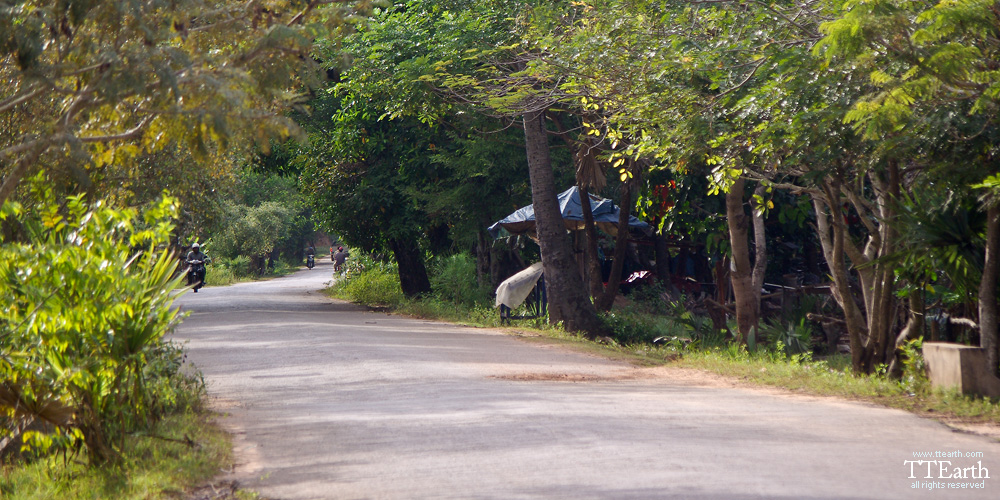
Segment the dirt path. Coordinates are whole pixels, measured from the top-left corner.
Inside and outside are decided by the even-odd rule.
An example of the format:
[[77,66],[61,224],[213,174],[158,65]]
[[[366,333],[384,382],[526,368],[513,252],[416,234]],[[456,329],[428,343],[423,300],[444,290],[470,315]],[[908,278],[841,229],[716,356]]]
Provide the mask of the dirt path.
[[[723,498],[997,498],[1000,491],[1000,444],[980,436],[957,433],[938,423],[900,412],[856,403],[732,387],[723,379],[674,368],[643,369],[557,347],[526,342],[499,332],[378,314],[323,297],[317,291],[329,277],[329,264],[279,280],[204,290],[179,300],[192,314],[176,335],[189,341],[189,359],[203,371],[216,407],[228,415],[222,421],[234,433],[238,465],[226,478],[274,499],[408,498]],[[939,461],[953,462],[945,470],[951,477],[958,466],[967,478],[942,477]],[[961,453],[955,458],[915,457],[926,452]],[[930,490],[938,487],[982,486],[974,489]]]

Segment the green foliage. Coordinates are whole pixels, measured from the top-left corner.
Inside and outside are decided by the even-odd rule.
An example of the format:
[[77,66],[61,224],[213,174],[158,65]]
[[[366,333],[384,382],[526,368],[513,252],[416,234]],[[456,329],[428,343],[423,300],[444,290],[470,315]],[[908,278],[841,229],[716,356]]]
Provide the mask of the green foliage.
[[900,382],[904,389],[911,393],[925,393],[929,391],[930,387],[930,383],[927,375],[925,360],[922,354],[923,342],[923,338],[922,337],[905,342],[901,347],[902,355],[902,361],[904,368],[902,378]]
[[213,263],[207,266],[206,267],[205,283],[210,284],[213,286],[225,286],[230,285],[239,281],[232,268],[220,265]]
[[812,350],[812,342],[813,328],[803,316],[797,323],[791,322],[786,323],[779,319],[773,320],[762,325],[760,329],[760,333],[767,344],[777,346],[777,350],[790,357],[797,355],[810,354]]
[[985,232],[985,214],[977,209],[977,205],[971,196],[963,198],[952,192],[943,192],[937,189],[927,189],[910,195],[902,196],[898,203],[898,212],[893,225],[901,234],[901,250],[888,257],[900,267],[898,273],[912,282],[914,286],[927,287],[936,281],[942,273],[947,276],[953,291],[967,302],[977,294],[984,264]]
[[632,289],[628,296],[636,308],[652,314],[663,313],[671,306],[667,287],[660,281],[658,280]]
[[445,68],[475,68],[481,52],[510,42],[512,17],[520,6],[512,0],[468,1],[411,1],[375,12],[376,20],[358,28],[358,32],[339,43],[323,43],[319,52],[326,63],[341,70],[339,82],[310,103],[318,112],[298,119],[310,133],[310,143],[296,160],[302,165],[303,188],[312,195],[317,218],[355,247],[375,253],[388,251],[390,239],[417,241],[434,255],[447,255],[475,244],[487,225],[530,201],[524,141],[520,128],[477,110],[434,85],[437,77],[446,78]]
[[248,9],[244,2],[186,0],[53,2],[45,0],[12,0],[0,4],[0,82],[0,111],[4,116],[4,129],[0,136],[0,155],[6,159],[0,201],[5,200],[18,181],[41,163],[70,176],[86,177],[84,165],[103,166],[132,161],[139,155],[181,143],[200,160],[210,159],[219,149],[239,148],[255,143],[266,150],[272,137],[288,137],[297,127],[282,111],[299,103],[298,89],[315,87],[325,75],[312,56],[314,38],[350,31],[349,18],[370,9],[370,1],[318,2],[303,0],[265,0]]
[[622,345],[651,344],[656,337],[673,336],[678,334],[678,330],[670,330],[672,325],[668,322],[650,315],[642,314],[630,314],[626,312],[618,312],[612,311],[602,316],[605,326],[615,341]]
[[287,231],[294,218],[294,214],[290,208],[277,202],[269,201],[253,207],[234,203],[225,207],[225,227],[215,240],[214,250],[224,257],[234,258],[245,256],[262,259],[276,249],[279,241]]
[[43,201],[29,210],[13,202],[3,205],[2,219],[19,225],[25,236],[25,241],[5,241],[0,248],[0,299],[6,306],[0,313],[0,411],[15,424],[14,429],[23,429],[33,421],[45,421],[52,427],[23,433],[26,444],[41,453],[51,448],[85,447],[92,463],[102,463],[119,459],[127,433],[146,428],[178,403],[179,351],[163,345],[163,337],[179,320],[179,311],[171,307],[175,290],[183,276],[175,276],[177,261],[168,250],[168,240],[178,205],[166,196],[139,217],[135,211],[112,209],[99,202],[89,204],[79,195],[58,203],[44,190],[37,195]]
[[462,253],[439,259],[432,266],[430,279],[433,292],[440,300],[464,305],[471,308],[479,304],[488,304],[490,300],[490,290],[486,287],[479,287],[476,274],[476,262],[470,255]]
[[[212,260],[211,266],[206,267],[208,274],[207,280],[214,285],[218,285],[229,284],[236,281],[252,277],[254,273],[251,267],[251,259],[247,256],[240,255],[231,258],[221,257]],[[227,274],[232,276],[233,280],[222,282],[210,279],[213,273],[221,274]]]
[[995,116],[1000,89],[1000,77],[994,63],[1000,50],[997,35],[1000,31],[1000,23],[991,2],[978,0],[930,3],[878,0],[867,2],[848,1],[842,3],[838,18],[824,23],[821,28],[825,36],[815,50],[832,58],[844,58],[867,69],[877,89],[858,101],[846,118],[874,140],[897,130],[922,111],[923,104],[935,105],[958,99],[972,102],[971,112]]
[[[272,259],[283,259],[287,261],[296,262],[303,257],[304,247],[315,238],[311,209],[307,206],[306,197],[298,192],[298,186],[295,178],[245,167],[235,177],[233,193],[220,193],[217,209],[209,210],[217,212],[213,225],[199,228],[202,240],[212,237],[206,251],[213,259],[223,258],[220,262],[228,271],[221,269],[215,270],[221,280],[208,283],[225,284],[229,282],[229,273],[236,280],[246,279],[252,273],[259,276],[268,272],[267,266]],[[198,238],[198,234],[191,234],[191,242]]]
[[393,307],[404,301],[397,270],[395,264],[390,264],[379,262],[366,255],[358,255],[350,258],[347,262],[347,272],[344,278],[335,285],[335,292],[350,300],[369,306],[384,306]]

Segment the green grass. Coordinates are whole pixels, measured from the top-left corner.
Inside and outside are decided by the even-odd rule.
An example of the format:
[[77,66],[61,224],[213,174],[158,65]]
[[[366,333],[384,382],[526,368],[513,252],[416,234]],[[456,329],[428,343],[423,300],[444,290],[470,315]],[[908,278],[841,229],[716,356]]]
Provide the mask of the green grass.
[[168,499],[183,498],[187,491],[219,474],[221,470],[232,466],[231,443],[228,435],[213,422],[210,413],[188,412],[166,417],[150,433],[131,437],[129,451],[123,464],[113,467],[95,468],[86,466],[80,457],[50,456],[29,464],[6,464],[0,470],[0,498],[7,500],[78,499]]
[[954,391],[931,390],[926,383],[915,383],[906,377],[899,381],[876,375],[862,375],[851,373],[841,360],[830,362],[825,360],[796,362],[762,355],[737,355],[720,350],[687,352],[678,365],[714,372],[758,385],[772,386],[815,395],[834,396],[849,399],[867,401],[924,415],[933,414],[964,419],[974,422],[990,422],[1000,424],[1000,404],[985,398],[970,397]]
[[721,347],[687,349],[676,345],[657,347],[646,345],[611,345],[604,348],[632,358],[634,363],[643,365],[662,364],[705,371],[725,376],[745,385],[776,387],[803,394],[837,397],[850,400],[864,401],[928,416],[971,423],[987,423],[1000,424],[1000,402],[986,398],[963,395],[954,390],[946,391],[931,389],[922,374],[908,374],[900,381],[877,375],[853,374],[848,356],[836,356],[815,361],[806,356],[788,357],[776,350],[761,350],[751,353],[741,346],[732,345]]

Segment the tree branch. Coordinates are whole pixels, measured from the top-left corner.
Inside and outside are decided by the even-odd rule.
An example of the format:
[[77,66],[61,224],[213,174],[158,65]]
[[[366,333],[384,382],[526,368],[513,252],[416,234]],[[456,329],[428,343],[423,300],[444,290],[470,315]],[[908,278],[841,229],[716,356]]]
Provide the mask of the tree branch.
[[45,86],[39,85],[36,89],[17,97],[13,97],[1,103],[0,104],[0,113],[4,112],[16,106],[33,98],[45,90]]

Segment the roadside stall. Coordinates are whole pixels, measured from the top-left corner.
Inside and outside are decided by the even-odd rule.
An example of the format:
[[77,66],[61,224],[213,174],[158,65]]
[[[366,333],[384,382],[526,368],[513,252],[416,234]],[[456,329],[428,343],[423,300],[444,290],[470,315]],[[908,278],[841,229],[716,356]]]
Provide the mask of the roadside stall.
[[[536,303],[534,309],[535,315],[545,315],[545,305],[544,279],[542,275],[542,264],[538,262],[502,282],[497,290],[496,308],[500,308],[501,319],[509,322],[511,310],[519,307],[534,289]],[[572,234],[581,274],[583,273],[583,245],[585,225],[579,190],[575,185],[558,195],[560,211],[567,230]],[[517,210],[489,227],[488,231],[495,239],[507,235],[526,235],[535,240],[535,218],[533,205],[528,205]],[[591,194],[589,197],[595,225],[598,229],[613,237],[617,235],[620,210],[610,199],[602,198]],[[634,216],[629,216],[629,229],[648,234],[651,230],[649,225]]]

